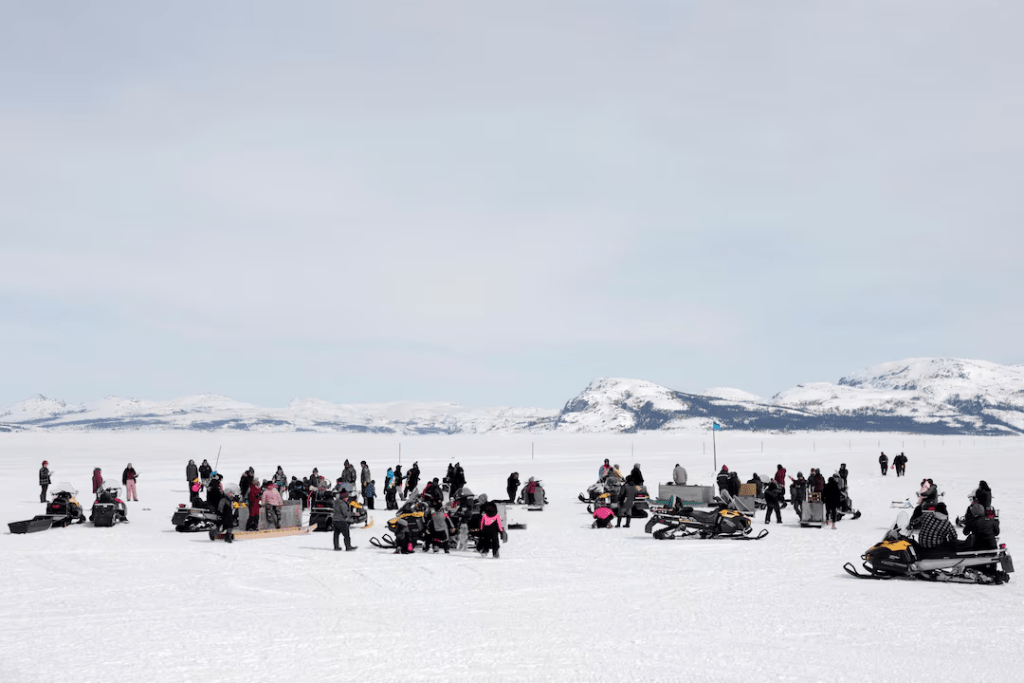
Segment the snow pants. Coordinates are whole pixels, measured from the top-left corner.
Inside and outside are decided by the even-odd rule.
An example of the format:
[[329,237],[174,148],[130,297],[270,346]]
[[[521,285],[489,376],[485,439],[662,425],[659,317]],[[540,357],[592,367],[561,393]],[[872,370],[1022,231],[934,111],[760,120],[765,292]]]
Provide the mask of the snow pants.
[[266,518],[268,525],[273,525],[275,529],[280,529],[280,507],[273,505],[265,505],[264,507]]
[[374,506],[374,497],[367,497],[369,498],[365,498],[367,508],[371,510],[375,509]]
[[40,502],[45,504],[47,491],[49,485],[47,484],[41,484]]
[[887,475],[888,467],[888,462],[886,461],[880,461],[881,474],[885,476]]
[[481,542],[477,547],[483,554],[490,550],[496,552],[499,550],[500,546],[499,536],[500,532],[498,528],[497,522],[486,526],[481,529]]
[[125,500],[131,500],[138,501],[137,496],[136,483],[134,479],[128,479],[126,483],[126,493]]
[[838,509],[837,505],[826,504],[826,522],[835,522],[837,518]]
[[782,524],[781,515],[781,509],[777,500],[774,501],[766,501],[766,511],[765,524],[769,524],[773,510],[775,512],[777,523]]
[[339,535],[343,536],[346,549],[352,548],[351,544],[349,526],[348,522],[334,520],[333,523],[333,546],[335,550],[340,550],[339,543]]
[[507,488],[508,500],[514,503],[517,490],[518,487],[510,484]]

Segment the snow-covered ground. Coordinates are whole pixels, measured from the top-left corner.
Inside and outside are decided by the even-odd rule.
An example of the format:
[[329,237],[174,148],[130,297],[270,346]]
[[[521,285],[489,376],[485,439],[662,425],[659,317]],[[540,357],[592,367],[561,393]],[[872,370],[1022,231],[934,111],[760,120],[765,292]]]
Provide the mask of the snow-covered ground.
[[[184,469],[188,459],[214,458],[223,445],[220,468],[232,482],[251,464],[264,477],[280,464],[289,475],[307,475],[314,466],[336,478],[344,459],[369,461],[378,482],[399,457],[397,437],[306,434],[64,432],[0,434],[0,464],[10,485],[0,504],[4,523],[41,513],[36,482],[41,459],[78,487],[88,507],[89,474],[96,465],[117,479],[129,460],[139,473],[140,503],[129,503],[131,524],[105,529],[85,525],[28,535],[0,534],[0,680],[11,683],[66,679],[77,681],[234,681],[251,680],[386,681],[923,681],[1019,681],[1024,645],[1023,575],[1001,587],[857,581],[841,570],[881,537],[896,515],[889,502],[911,496],[923,475],[937,481],[957,515],[980,478],[991,483],[1009,550],[1023,550],[1024,511],[1019,504],[1024,478],[1020,439],[926,438],[875,434],[768,436],[722,432],[718,460],[747,478],[753,470],[770,475],[780,461],[793,474],[819,465],[827,474],[848,463],[851,492],[864,517],[840,523],[837,531],[799,528],[789,508],[763,541],[657,541],[644,534],[641,519],[631,529],[594,530],[576,495],[592,482],[605,456],[625,467],[639,461],[650,484],[666,480],[677,461],[688,468],[692,479],[710,483],[713,473],[710,437],[678,434],[402,437],[402,464],[418,461],[425,477],[440,476],[449,461],[462,461],[472,490],[502,497],[511,470],[543,479],[552,505],[538,513],[514,513],[529,529],[513,531],[499,561],[468,554],[395,556],[369,546],[369,537],[383,532],[387,511],[374,512],[375,528],[355,531],[356,553],[333,553],[327,533],[226,544],[172,531],[169,516],[185,495]],[[878,475],[878,449],[909,455],[907,479]]]

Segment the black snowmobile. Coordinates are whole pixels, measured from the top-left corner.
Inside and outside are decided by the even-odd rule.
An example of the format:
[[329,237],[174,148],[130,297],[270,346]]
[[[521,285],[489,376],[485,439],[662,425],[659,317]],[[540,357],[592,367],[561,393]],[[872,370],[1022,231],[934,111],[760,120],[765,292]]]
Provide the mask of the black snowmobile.
[[652,516],[645,526],[645,533],[651,533],[655,539],[662,540],[680,539],[695,536],[704,539],[760,540],[768,535],[768,529],[763,529],[756,535],[752,535],[751,519],[739,511],[729,509],[723,504],[713,511],[697,510],[690,506],[685,506],[674,500],[671,513],[659,513]]
[[61,482],[53,488],[50,502],[46,503],[45,514],[37,515],[31,520],[7,523],[11,534],[33,533],[56,527],[63,527],[76,523],[84,523],[86,519],[83,509],[75,497],[78,492],[71,483]]
[[[309,523],[313,531],[331,531],[333,527],[333,508],[338,492],[334,490],[321,490],[317,489],[311,501]],[[353,517],[350,526],[363,525],[364,529],[372,524],[368,520],[368,513],[364,506],[354,499],[350,493],[348,501]]]
[[104,482],[99,491],[91,509],[89,519],[96,527],[111,527],[118,523],[127,523],[127,506],[119,497],[119,487],[115,485]]
[[[614,475],[596,483],[587,489],[586,496],[582,493],[577,497],[581,502],[588,503],[587,511],[591,514],[598,504],[605,503],[615,512],[616,516],[620,516],[619,510],[622,487],[628,485],[622,480]],[[650,497],[646,486],[636,486],[637,491],[630,516],[634,518],[644,518],[648,516],[647,510],[650,506]]]
[[408,501],[400,508],[396,516],[387,522],[387,527],[393,534],[385,533],[379,538],[371,538],[370,543],[378,548],[394,550],[398,548],[397,535],[408,533],[409,542],[414,550],[418,543],[424,540],[426,536],[426,524],[429,513],[426,505],[420,502]]
[[850,563],[846,563],[843,568],[849,575],[863,579],[913,579],[940,582],[990,584],[1001,584],[1009,581],[1009,574],[1014,571],[1011,557],[1007,552],[1005,544],[998,544],[997,549],[985,550],[970,549],[950,550],[921,547],[908,530],[909,518],[905,512],[900,512],[894,525],[880,542],[869,549],[861,557],[866,574],[860,572]]
[[172,522],[177,532],[192,532],[203,531],[215,528],[219,522],[219,516],[214,510],[208,509],[200,499],[195,502],[203,504],[200,506],[193,504],[193,507],[188,507],[181,503],[172,515]]

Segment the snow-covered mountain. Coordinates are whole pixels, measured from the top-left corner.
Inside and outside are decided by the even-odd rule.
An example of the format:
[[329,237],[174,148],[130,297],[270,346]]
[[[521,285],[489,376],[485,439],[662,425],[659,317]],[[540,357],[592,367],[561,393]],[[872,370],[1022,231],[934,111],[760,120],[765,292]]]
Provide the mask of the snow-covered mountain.
[[335,404],[317,399],[294,400],[284,408],[264,408],[210,393],[163,402],[113,397],[74,406],[38,395],[0,411],[0,431],[88,429],[136,430],[141,429],[353,432],[393,434],[511,433],[519,432],[620,433],[655,430],[672,431],[707,430],[716,421],[726,429],[781,432],[804,431],[878,431],[935,434],[1024,434],[1024,366],[961,359],[927,358],[881,364],[841,378],[837,384],[822,382],[802,384],[764,399],[738,389],[716,388],[689,394],[638,379],[598,378],[559,410],[532,408],[470,408],[450,403]]

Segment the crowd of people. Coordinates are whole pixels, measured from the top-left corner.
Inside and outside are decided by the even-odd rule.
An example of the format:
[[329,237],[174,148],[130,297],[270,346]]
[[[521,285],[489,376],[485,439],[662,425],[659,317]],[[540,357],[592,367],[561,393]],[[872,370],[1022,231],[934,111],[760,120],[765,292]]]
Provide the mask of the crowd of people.
[[[122,473],[121,483],[125,488],[125,496],[123,501],[118,498],[118,502],[128,502],[126,501],[138,502],[137,483],[139,476],[132,463],[128,463]],[[39,472],[40,498],[41,503],[47,502],[47,492],[52,483],[55,472],[49,468],[48,460],[43,460]],[[106,480],[100,467],[95,467],[91,475],[92,494],[97,497],[106,490],[111,488],[111,483]]]

